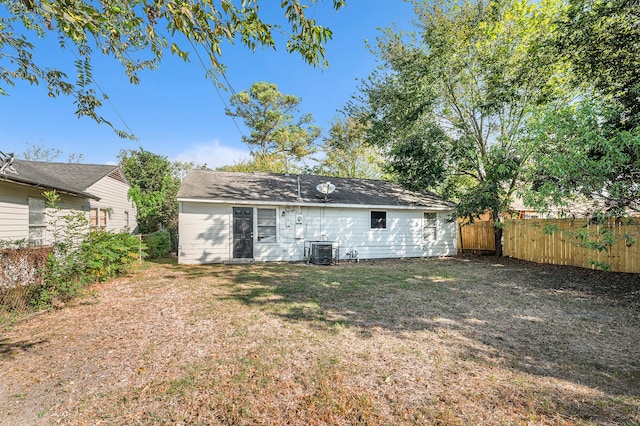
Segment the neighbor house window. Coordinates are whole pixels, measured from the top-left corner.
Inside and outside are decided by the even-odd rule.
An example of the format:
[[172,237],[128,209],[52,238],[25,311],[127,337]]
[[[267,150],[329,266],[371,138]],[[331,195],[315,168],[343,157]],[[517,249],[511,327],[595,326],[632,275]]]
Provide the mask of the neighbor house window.
[[125,217],[125,224],[126,228],[130,228],[130,222],[129,211],[125,211],[124,213]]
[[107,226],[107,209],[103,208],[90,208],[90,214],[89,223],[91,231],[105,230]]
[[257,209],[257,241],[264,243],[276,243],[276,209]]
[[435,240],[437,235],[437,213],[424,213],[423,224],[423,240]]
[[387,215],[385,211],[371,211],[371,229],[386,229],[386,217]]
[[46,227],[45,214],[45,201],[42,199],[32,198],[28,198],[29,216],[29,244],[32,246],[42,246],[45,242]]

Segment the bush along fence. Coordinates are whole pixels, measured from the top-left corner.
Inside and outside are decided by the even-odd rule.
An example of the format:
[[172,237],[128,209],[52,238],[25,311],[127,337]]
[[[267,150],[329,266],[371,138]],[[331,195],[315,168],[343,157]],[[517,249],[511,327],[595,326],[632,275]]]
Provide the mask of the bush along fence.
[[640,218],[624,218],[599,221],[588,219],[540,219],[510,220],[506,221],[503,235],[504,255],[533,262],[575,266],[621,272],[640,273],[640,251],[638,240],[640,233]]
[[53,236],[52,245],[46,248],[26,248],[24,242],[2,244],[6,249],[0,251],[0,312],[52,306],[67,301],[79,294],[87,284],[104,280],[124,274],[138,261],[145,248],[139,237],[127,233],[89,232],[87,217],[81,212],[68,212],[56,207],[59,197],[55,192],[43,193],[47,201],[47,228]]
[[44,287],[44,273],[48,258],[51,251],[51,247],[41,248],[28,248],[23,247],[19,248],[5,249],[0,250],[0,303],[6,310],[17,311],[24,311],[31,307],[30,301],[33,299],[39,288]]
[[78,295],[86,285],[123,275],[139,260],[141,246],[146,249],[137,236],[124,233],[120,234],[99,231],[88,233],[78,245],[72,248],[62,245],[55,245],[51,247],[6,249],[0,251],[0,311],[25,311],[31,309],[39,309],[65,302]]

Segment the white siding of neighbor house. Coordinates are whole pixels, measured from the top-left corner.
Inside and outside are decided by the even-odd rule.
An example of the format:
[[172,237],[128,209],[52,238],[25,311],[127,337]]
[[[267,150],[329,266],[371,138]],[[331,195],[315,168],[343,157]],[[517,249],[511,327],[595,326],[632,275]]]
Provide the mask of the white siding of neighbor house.
[[[135,232],[137,227],[136,214],[137,213],[135,204],[128,196],[129,185],[123,182],[117,180],[109,176],[105,176],[87,189],[86,192],[97,195],[101,200],[89,200],[90,208],[110,209],[107,216],[107,231],[118,232]],[[127,227],[125,211],[129,213],[129,226]]]
[[23,239],[28,237],[28,200],[24,190],[20,191],[18,186],[4,182],[0,182],[0,240],[10,241]]
[[[0,240],[10,242],[20,240],[28,240],[29,234],[29,210],[28,199],[32,198],[45,199],[42,195],[43,189],[34,188],[29,186],[22,185],[5,182],[0,182]],[[62,195],[60,203],[61,210],[59,214],[62,216],[72,211],[85,211],[88,207],[86,200],[80,197],[75,197],[67,195]],[[53,243],[53,237],[50,227],[45,236],[44,244],[47,245]]]
[[[275,208],[277,220],[277,241],[273,243],[261,243],[254,240],[254,261],[299,261],[304,259],[305,241],[308,248],[311,241],[330,241],[339,244],[339,259],[345,259],[347,251],[356,250],[360,259],[447,256],[456,254],[456,224],[447,220],[451,212],[437,212],[437,238],[430,240],[423,239],[423,218],[425,212],[435,211],[427,209],[407,209],[311,207],[254,206],[254,236],[257,235],[257,208]],[[179,228],[179,263],[216,263],[232,260],[232,205],[182,201],[180,205]],[[370,210],[387,211],[387,229],[371,229]]]

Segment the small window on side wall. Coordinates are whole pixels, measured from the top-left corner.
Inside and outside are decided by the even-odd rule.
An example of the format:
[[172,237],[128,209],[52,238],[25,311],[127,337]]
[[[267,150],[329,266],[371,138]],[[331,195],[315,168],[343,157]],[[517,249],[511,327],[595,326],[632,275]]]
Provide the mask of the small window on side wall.
[[276,241],[277,230],[276,225],[276,209],[257,209],[257,219],[258,223],[257,225],[258,237],[257,239],[259,243],[275,243]]
[[103,208],[91,208],[90,211],[89,223],[91,231],[105,230],[107,226],[107,209]]
[[424,213],[423,224],[423,239],[426,240],[432,241],[436,240],[437,234],[437,213]]
[[387,216],[386,211],[371,211],[371,229],[386,229],[386,222]]
[[29,217],[29,246],[42,246],[45,242],[46,227],[45,214],[45,201],[42,199],[28,197]]

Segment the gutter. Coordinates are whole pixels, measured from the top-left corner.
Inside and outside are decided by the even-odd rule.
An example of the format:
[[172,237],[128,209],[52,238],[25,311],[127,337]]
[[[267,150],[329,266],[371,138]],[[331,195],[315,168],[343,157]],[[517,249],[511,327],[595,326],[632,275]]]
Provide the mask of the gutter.
[[187,198],[177,197],[178,202],[185,202],[224,205],[242,205],[253,206],[257,205],[274,206],[313,207],[347,208],[366,209],[386,209],[411,210],[451,211],[454,207],[439,207],[416,205],[417,206],[395,205],[382,205],[360,204],[350,204],[342,203],[338,204],[317,202],[311,202],[295,201],[291,202],[281,201],[238,200],[219,200],[192,198]]
[[36,182],[24,179],[8,178],[6,176],[0,175],[0,181],[21,185],[28,186],[34,188],[38,188],[46,190],[54,190],[63,194],[79,197],[93,199],[99,201],[101,198],[95,195],[86,192],[70,190],[66,189],[43,184]]

